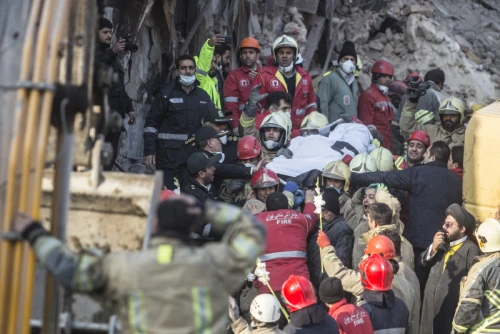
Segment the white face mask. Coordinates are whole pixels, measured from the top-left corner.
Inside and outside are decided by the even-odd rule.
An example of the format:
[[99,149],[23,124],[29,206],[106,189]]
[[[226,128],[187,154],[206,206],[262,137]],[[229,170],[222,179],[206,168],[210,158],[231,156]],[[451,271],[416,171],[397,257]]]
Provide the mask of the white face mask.
[[219,138],[220,139],[222,144],[225,145],[226,145],[228,140],[227,135],[225,135]]
[[389,90],[389,88],[385,86],[378,84],[377,85],[379,89],[383,95],[387,95]]
[[179,80],[180,84],[184,86],[190,86],[195,82],[196,78],[193,74],[193,76],[188,76],[180,75]]
[[282,73],[286,73],[291,72],[294,68],[294,63],[292,62],[289,66],[285,67],[281,66],[277,66],[279,67],[279,71]]
[[268,140],[264,142],[265,147],[270,150],[276,148],[279,144],[279,143],[272,140]]
[[348,74],[352,73],[353,72],[355,67],[354,63],[350,60],[344,61],[346,62],[341,63],[341,67],[344,72]]

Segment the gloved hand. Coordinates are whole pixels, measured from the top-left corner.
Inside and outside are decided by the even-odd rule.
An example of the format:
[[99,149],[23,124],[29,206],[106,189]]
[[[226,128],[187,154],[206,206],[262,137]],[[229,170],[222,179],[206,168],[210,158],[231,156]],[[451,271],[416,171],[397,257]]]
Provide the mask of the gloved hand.
[[246,183],[246,180],[242,179],[236,179],[230,181],[227,186],[227,189],[230,194],[232,194],[244,188]]
[[331,245],[331,243],[327,235],[323,231],[319,231],[317,239],[317,244],[321,247],[319,248],[324,248]]
[[295,182],[291,181],[288,181],[285,185],[283,189],[283,191],[287,191],[293,194],[295,194],[296,191],[299,190],[299,186]]
[[245,107],[244,112],[247,116],[251,117],[255,117],[257,112],[258,106],[258,102],[266,98],[268,94],[267,93],[263,94],[260,94],[260,90],[262,86],[262,84],[258,85],[257,85],[250,90],[248,101]]
[[235,299],[233,297],[229,296],[228,299],[228,311],[230,319],[234,322],[240,318],[240,311]]
[[381,142],[383,141],[383,137],[379,131],[378,131],[374,125],[368,125],[367,127],[369,130],[373,138],[379,140],[377,141]]
[[341,114],[340,116],[339,114],[339,118],[343,120],[345,124],[346,123],[352,123],[353,121],[353,120],[352,116],[349,116],[345,114]]
[[277,151],[276,157],[283,156],[287,159],[291,159],[293,157],[293,153],[290,149],[286,148],[282,148]]
[[377,193],[380,190],[384,191],[389,192],[387,186],[383,183],[375,183],[377,184],[372,184],[367,187],[370,188],[375,188]]
[[294,194],[294,205],[293,209],[297,209],[303,203],[305,199],[305,195],[303,191],[299,189]]

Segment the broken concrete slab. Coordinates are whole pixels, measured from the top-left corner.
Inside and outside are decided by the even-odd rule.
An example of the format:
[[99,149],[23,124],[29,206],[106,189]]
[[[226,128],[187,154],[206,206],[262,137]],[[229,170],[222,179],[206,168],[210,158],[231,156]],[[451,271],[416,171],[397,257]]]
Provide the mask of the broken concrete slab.
[[420,14],[424,15],[430,19],[433,15],[433,9],[429,7],[418,5],[411,5],[404,8],[403,13],[406,17],[412,14]]
[[375,50],[380,52],[384,50],[384,45],[382,43],[374,41],[371,41],[369,44],[370,49]]
[[467,50],[469,51],[465,52],[466,56],[471,60],[477,64],[481,64],[481,58],[476,55],[472,50]]
[[459,35],[455,35],[455,39],[460,46],[461,50],[465,53],[473,47],[471,45],[463,36]]
[[387,28],[385,32],[386,36],[388,41],[393,41],[393,34],[391,29],[389,28]]

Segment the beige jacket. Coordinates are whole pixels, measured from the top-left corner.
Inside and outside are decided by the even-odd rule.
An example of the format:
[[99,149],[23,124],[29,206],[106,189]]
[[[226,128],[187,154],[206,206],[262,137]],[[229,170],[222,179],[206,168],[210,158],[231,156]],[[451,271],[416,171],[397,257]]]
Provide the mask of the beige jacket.
[[405,266],[404,262],[399,262],[400,268],[398,272],[394,275],[393,280],[392,289],[397,297],[403,300],[409,311],[409,329],[411,334],[419,334],[420,310],[420,291],[416,292],[416,289],[419,289],[419,285],[413,286],[411,282],[406,279],[403,272],[401,272],[401,266]]
[[[241,117],[241,123],[243,128],[244,136],[248,135],[253,136],[260,142],[260,138],[259,131],[255,126],[255,118],[249,116],[242,112]],[[277,151],[270,151],[261,143],[262,146],[261,151],[261,156],[260,160],[264,160],[265,161],[270,162],[276,157]],[[243,126],[244,123],[247,126]]]
[[352,209],[352,201],[349,194],[350,193],[342,192],[343,193],[339,196],[340,212],[344,217],[347,217]]
[[415,120],[415,115],[417,107],[417,103],[412,103],[408,99],[403,108],[400,120],[400,124],[401,134],[405,137],[409,136],[413,132],[419,130],[425,131],[430,137],[431,143],[438,141],[444,141],[451,147],[464,145],[465,133],[466,128],[462,125],[451,132],[446,131],[440,124],[433,124],[423,125]]
[[231,328],[234,334],[286,334],[286,333],[282,331],[277,327],[279,326],[269,327],[258,327],[254,329],[251,329],[247,322],[241,317],[235,321],[231,323]]

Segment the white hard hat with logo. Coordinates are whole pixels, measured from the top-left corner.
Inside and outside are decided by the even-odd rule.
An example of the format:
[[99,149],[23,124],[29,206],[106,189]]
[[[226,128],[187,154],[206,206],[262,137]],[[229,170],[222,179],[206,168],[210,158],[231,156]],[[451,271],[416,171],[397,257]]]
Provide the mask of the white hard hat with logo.
[[254,298],[250,306],[250,313],[254,319],[260,322],[265,323],[270,323],[277,322],[280,317],[280,307],[278,302],[276,298],[270,294],[260,294]]

